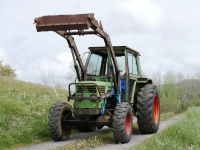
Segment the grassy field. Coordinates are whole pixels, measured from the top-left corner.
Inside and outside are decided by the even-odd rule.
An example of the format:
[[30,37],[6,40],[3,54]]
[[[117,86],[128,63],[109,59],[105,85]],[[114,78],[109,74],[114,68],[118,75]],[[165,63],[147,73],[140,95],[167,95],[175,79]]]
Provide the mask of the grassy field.
[[151,149],[156,150],[200,150],[200,107],[191,107],[186,111],[183,119],[177,123],[171,126],[162,132],[150,139],[145,141],[134,148],[131,149],[136,150],[147,150]]
[[[53,103],[63,101],[67,101],[67,92],[63,90],[57,90],[58,98],[53,89],[54,88],[47,87],[37,84],[28,83],[20,81],[13,80],[5,78],[0,78],[0,145],[1,150],[11,149],[22,146],[34,143],[38,143],[52,139],[51,138],[48,131],[47,121],[48,119],[48,113],[49,109]],[[200,137],[199,128],[200,130],[200,108],[192,108],[187,111],[185,118],[177,125],[171,127],[165,131],[152,139],[146,142],[141,145],[138,145],[136,149],[170,149],[200,149],[200,143],[198,142]],[[89,147],[89,148],[113,142],[113,137],[111,131],[106,131],[100,134],[87,138],[89,139],[79,140],[71,145],[69,146],[75,148],[73,149],[77,149]],[[161,115],[161,121],[169,118],[175,114],[173,113],[165,113]],[[137,126],[136,126],[135,130],[137,130]]]
[[58,99],[53,89],[48,87],[42,86],[38,84],[27,83],[3,78],[0,78],[0,140],[0,149],[11,149],[15,147],[38,142],[49,140],[50,138],[47,125],[48,111],[52,104],[58,101],[67,101],[67,92],[63,90],[57,90]]
[[[23,146],[34,143],[38,143],[52,139],[49,134],[47,125],[48,117],[48,113],[49,109],[53,103],[61,101],[66,101],[67,97],[67,92],[63,90],[57,90],[58,98],[57,97],[53,89],[54,88],[47,87],[37,84],[28,83],[20,81],[13,80],[5,78],[0,78],[0,140],[0,149],[12,149],[18,147]],[[108,131],[81,141],[80,139],[75,145],[91,147],[113,142],[112,131]],[[161,115],[161,119],[166,119],[172,116],[174,113],[165,113],[167,114]],[[137,127],[134,129],[137,130]]]

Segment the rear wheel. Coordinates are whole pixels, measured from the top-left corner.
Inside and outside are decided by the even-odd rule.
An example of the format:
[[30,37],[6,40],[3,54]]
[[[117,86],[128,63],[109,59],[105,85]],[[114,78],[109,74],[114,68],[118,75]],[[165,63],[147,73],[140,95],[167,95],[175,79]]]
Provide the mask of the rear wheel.
[[144,133],[149,134],[157,132],[159,128],[160,118],[160,101],[158,92],[157,87],[151,84],[148,84],[141,88],[137,98],[137,117],[139,129],[141,133]]
[[113,126],[112,130],[113,130],[114,141],[117,143],[128,143],[130,141],[132,133],[132,110],[130,105],[126,102],[123,102],[119,104],[115,107],[115,110],[113,116]]
[[63,102],[61,102],[53,104],[51,109],[50,110],[48,125],[49,125],[49,130],[53,139],[56,141],[61,141],[69,139],[70,137],[72,125],[71,124],[67,124],[66,125],[65,120],[70,119],[72,119],[72,113],[71,108],[67,103]]

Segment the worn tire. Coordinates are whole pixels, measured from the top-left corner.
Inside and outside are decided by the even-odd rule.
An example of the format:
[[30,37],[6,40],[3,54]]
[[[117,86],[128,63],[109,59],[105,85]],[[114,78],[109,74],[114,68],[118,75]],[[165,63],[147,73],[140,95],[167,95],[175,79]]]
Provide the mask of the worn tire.
[[160,118],[160,101],[158,92],[157,87],[151,84],[147,84],[142,88],[140,90],[137,97],[137,116],[138,126],[141,133],[149,134],[157,132],[159,128]]
[[128,143],[130,141],[132,133],[132,109],[130,105],[127,102],[123,102],[119,104],[115,107],[115,110],[113,116],[113,121],[112,128],[114,139],[115,142],[118,143],[125,144],[123,143]]
[[52,137],[55,141],[61,141],[69,139],[70,137],[72,125],[70,124],[66,124],[64,121],[64,119],[72,119],[72,113],[71,108],[67,103],[63,102],[60,102],[53,104],[50,110],[49,117],[48,126],[49,124],[49,130]]

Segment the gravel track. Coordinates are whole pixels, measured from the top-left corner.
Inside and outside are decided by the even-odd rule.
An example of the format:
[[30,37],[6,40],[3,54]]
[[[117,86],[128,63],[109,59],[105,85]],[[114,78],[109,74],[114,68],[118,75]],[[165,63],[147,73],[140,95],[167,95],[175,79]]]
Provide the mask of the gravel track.
[[[66,145],[77,140],[77,139],[81,139],[89,137],[103,131],[109,130],[109,128],[102,128],[104,129],[93,131],[95,132],[72,134],[70,139],[66,141],[56,142],[52,140],[50,141],[38,144],[34,144],[26,147],[16,149],[19,150],[49,150],[49,149],[58,147]],[[126,150],[138,144],[151,137],[155,134],[142,134],[139,132],[135,132],[137,133],[133,133],[132,137],[130,142],[125,144],[115,144],[117,143],[110,144],[106,144],[102,146],[94,148],[93,150]],[[156,134],[160,132],[161,132],[169,126],[175,123],[181,119],[182,118],[182,114],[173,117],[167,120],[160,123],[159,130]]]
[[69,140],[65,141],[62,141],[56,142],[52,140],[47,142],[36,144],[31,145],[29,146],[16,149],[17,150],[49,150],[49,149],[58,147],[66,145],[79,139],[82,139],[87,138],[96,134],[103,131],[109,130],[109,128],[102,128],[104,129],[97,130],[93,132],[89,132],[83,133],[72,134]]

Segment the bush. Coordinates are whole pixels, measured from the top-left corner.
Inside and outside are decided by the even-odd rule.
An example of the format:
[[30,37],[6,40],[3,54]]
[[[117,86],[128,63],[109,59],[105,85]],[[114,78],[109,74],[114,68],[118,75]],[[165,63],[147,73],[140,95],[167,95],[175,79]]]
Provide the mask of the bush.
[[16,70],[12,69],[10,65],[6,64],[8,65],[4,65],[3,62],[4,61],[0,61],[0,76],[3,77],[16,78],[17,77]]

